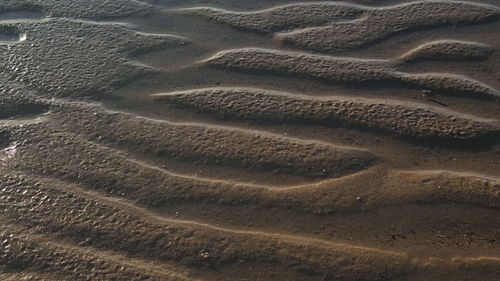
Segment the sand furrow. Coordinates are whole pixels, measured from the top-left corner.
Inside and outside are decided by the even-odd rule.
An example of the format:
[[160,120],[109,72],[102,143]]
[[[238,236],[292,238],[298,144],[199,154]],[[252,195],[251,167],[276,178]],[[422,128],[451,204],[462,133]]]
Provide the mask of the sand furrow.
[[495,126],[486,120],[481,120],[474,117],[420,104],[406,104],[384,100],[366,99],[352,99],[340,97],[316,98],[309,96],[252,88],[207,88],[152,95],[153,99],[161,102],[189,108],[215,115],[222,118],[229,118],[271,123],[291,123],[321,125],[334,127],[343,126],[375,131],[413,138],[454,141],[467,141],[474,144],[479,139],[489,138],[495,135],[500,135],[500,127]]
[[474,98],[481,98],[498,99],[500,94],[497,90],[482,83],[464,76],[444,73],[407,73],[399,71],[395,65],[395,61],[387,60],[370,60],[340,57],[336,57],[256,48],[246,48],[222,51],[201,62],[207,65],[239,70],[302,76],[321,80],[355,84],[384,83],[391,83],[396,86],[400,85],[420,88],[459,97],[464,96]]

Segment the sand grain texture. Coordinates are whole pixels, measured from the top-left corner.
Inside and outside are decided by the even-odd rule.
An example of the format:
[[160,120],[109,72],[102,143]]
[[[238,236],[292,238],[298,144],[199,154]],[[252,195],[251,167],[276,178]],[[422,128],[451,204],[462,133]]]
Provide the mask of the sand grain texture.
[[0,0],[0,280],[55,280],[292,281],[355,281],[451,280],[496,281],[500,273],[500,108],[497,73],[499,42],[494,31],[499,28],[497,7],[475,2],[449,1],[351,1],[249,1],[78,1]]

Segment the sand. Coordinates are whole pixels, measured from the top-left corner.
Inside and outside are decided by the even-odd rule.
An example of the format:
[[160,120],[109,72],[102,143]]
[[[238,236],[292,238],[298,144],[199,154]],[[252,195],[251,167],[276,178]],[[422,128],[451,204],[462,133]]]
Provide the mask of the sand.
[[292,1],[167,0],[71,1],[0,0],[0,280],[31,280],[180,280],[259,280],[288,281],[363,280],[398,281],[497,280],[500,275],[500,79],[498,75],[500,11],[493,1]]

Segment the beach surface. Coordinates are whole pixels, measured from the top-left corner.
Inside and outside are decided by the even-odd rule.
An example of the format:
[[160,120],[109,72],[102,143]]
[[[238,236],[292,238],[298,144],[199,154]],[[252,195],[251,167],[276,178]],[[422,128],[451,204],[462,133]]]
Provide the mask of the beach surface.
[[497,281],[500,275],[500,24],[500,2],[496,0],[445,1],[348,0],[344,1],[241,0],[0,0],[0,280],[193,281],[197,280],[322,281]]

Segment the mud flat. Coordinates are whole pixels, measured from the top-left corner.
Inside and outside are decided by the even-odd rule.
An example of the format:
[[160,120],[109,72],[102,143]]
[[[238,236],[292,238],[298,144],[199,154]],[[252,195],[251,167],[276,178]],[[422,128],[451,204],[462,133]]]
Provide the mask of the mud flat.
[[[500,41],[496,38],[498,7],[476,2],[444,1],[385,2],[381,1],[260,1],[241,2],[225,0],[203,1],[79,1],[6,0],[0,6],[0,280],[60,280],[291,281],[362,280],[497,281],[500,271],[500,112],[498,72]],[[219,37],[221,31],[233,34]]]

